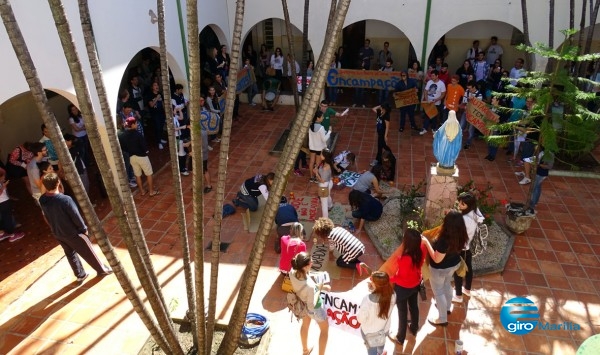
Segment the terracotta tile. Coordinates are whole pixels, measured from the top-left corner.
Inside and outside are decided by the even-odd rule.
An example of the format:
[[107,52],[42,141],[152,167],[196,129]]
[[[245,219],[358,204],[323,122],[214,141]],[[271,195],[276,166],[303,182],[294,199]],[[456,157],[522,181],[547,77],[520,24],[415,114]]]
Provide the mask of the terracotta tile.
[[571,252],[556,252],[556,257],[561,264],[578,264],[578,260],[576,254]]
[[577,277],[581,278],[582,277],[586,277],[586,274],[584,270],[579,266],[575,265],[562,265],[563,271],[564,271],[566,276],[569,277]]
[[10,332],[16,334],[27,335],[33,332],[44,320],[43,318],[34,317],[28,316],[24,316],[14,320],[17,322],[10,328]]
[[554,276],[546,274],[545,277],[549,287],[553,289],[563,289],[570,290],[571,288],[571,284],[569,283],[570,279],[560,276]]
[[524,279],[528,286],[532,286],[530,285],[537,286],[548,287],[548,282],[547,284],[546,280],[542,274],[536,273],[527,272],[523,272],[523,275]]
[[581,243],[571,242],[571,246],[574,252],[578,254],[593,254],[593,251],[589,244],[585,243]]
[[559,263],[552,262],[548,261],[539,261],[540,268],[545,275],[547,275],[564,276],[564,272]]
[[557,258],[554,252],[553,251],[549,251],[539,250],[534,249],[534,253],[536,256],[538,260],[543,260],[547,261],[556,262],[557,260]]
[[530,352],[543,353],[547,353],[550,348],[550,343],[548,339],[545,335],[538,335],[529,333],[525,336],[527,336],[527,341],[525,341],[525,349]]
[[537,261],[535,260],[522,259],[518,259],[518,264],[521,271],[526,272],[530,272],[539,273],[540,271],[540,266],[539,266]]

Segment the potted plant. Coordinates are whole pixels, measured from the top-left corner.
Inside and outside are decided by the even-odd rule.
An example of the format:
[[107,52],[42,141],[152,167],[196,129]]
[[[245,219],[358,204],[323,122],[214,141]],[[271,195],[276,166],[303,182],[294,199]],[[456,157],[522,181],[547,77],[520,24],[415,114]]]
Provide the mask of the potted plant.
[[533,154],[530,160],[532,177],[526,176],[522,184],[530,184],[525,202],[512,202],[506,204],[506,226],[514,233],[522,233],[529,228],[536,213],[533,207],[539,197],[542,179],[538,181],[538,164],[542,153],[563,161],[570,161],[579,154],[591,152],[598,140],[598,123],[600,115],[589,110],[587,104],[596,99],[595,93],[583,89],[598,84],[570,73],[570,68],[576,63],[600,59],[600,53],[579,55],[576,47],[570,45],[569,37],[575,30],[562,31],[566,40],[562,47],[557,51],[541,43],[530,46],[521,45],[516,48],[550,59],[553,66],[550,73],[534,71],[519,79],[516,86],[508,85],[509,93],[493,93],[503,99],[524,98],[531,102],[529,110],[505,109],[513,114],[516,110],[522,118],[512,122],[488,125],[490,130],[501,133],[487,137],[489,143],[497,145],[506,144],[517,130],[527,134],[526,142],[533,146]]

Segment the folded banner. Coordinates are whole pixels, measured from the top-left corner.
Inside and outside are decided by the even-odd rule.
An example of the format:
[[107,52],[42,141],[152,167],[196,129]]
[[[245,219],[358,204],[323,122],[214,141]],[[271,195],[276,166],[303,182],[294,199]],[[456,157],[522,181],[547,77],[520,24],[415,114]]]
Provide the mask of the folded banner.
[[396,108],[400,108],[406,106],[419,104],[419,100],[417,96],[417,92],[416,88],[414,89],[407,90],[400,92],[396,92],[393,94],[395,102]]
[[487,126],[499,122],[499,116],[490,109],[486,103],[481,100],[471,97],[467,105],[466,110],[466,117],[468,122],[470,123],[483,134],[487,136],[491,133]]
[[327,85],[331,87],[352,87],[370,89],[389,90],[393,90],[397,82],[401,80],[400,76],[400,72],[389,72],[365,70],[361,70],[339,69],[333,68],[329,70],[327,78]]

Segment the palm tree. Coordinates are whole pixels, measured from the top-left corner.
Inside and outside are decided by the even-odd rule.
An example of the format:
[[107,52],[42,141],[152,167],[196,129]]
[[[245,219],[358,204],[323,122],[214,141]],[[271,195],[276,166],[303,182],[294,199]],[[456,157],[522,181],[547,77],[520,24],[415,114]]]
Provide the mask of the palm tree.
[[[282,0],[282,4],[284,15],[284,19],[289,50],[291,57],[292,63],[290,64],[292,76],[292,80],[291,84],[293,93],[296,110],[298,110],[300,104],[297,87],[295,80],[297,76],[295,65],[295,58],[293,40],[293,33],[292,31],[287,2],[287,0]],[[304,63],[301,65],[304,66]]]
[[190,310],[194,309],[193,321],[196,325],[194,338],[198,348],[202,354],[206,345],[206,326],[204,298],[204,246],[203,239],[204,233],[203,218],[203,201],[202,197],[204,186],[202,175],[202,143],[199,100],[200,96],[200,74],[199,43],[198,36],[199,32],[198,23],[197,0],[191,0],[186,3],[188,30],[188,54],[190,65],[189,81],[190,95],[190,102],[188,110],[191,126],[192,158],[193,172],[198,175],[193,181],[192,191],[193,200],[194,252],[195,258],[194,279],[195,295],[194,306]]
[[[304,0],[304,13],[303,22],[302,45],[302,54],[303,62],[301,66],[301,83],[302,93],[306,93],[306,79],[307,75],[306,70],[306,64],[310,58],[308,56],[308,32],[309,28],[308,24],[309,18],[309,8],[310,0]],[[337,0],[332,0],[333,3]],[[295,109],[298,110],[298,107]]]
[[[71,74],[82,113],[88,123],[90,132],[88,134],[94,154],[98,159],[98,165],[105,183],[116,191],[117,189],[114,183],[114,178],[110,172],[110,166],[103,148],[93,110],[90,96],[85,78],[74,43],[67,18],[61,0],[49,0],[50,9],[52,13]],[[142,285],[145,289],[147,296],[156,316],[161,329],[164,333],[171,351],[177,354],[184,354],[175,335],[173,324],[168,314],[168,309],[162,295],[159,291],[160,287],[148,256],[145,261],[143,255],[147,254],[147,246],[144,241],[141,246],[142,258],[138,260],[137,253],[131,253],[135,264],[141,269],[142,273],[138,273]],[[83,200],[82,211],[100,223],[82,187],[78,186],[80,190],[79,197],[76,189],[75,195],[78,201]],[[112,205],[122,203],[119,201],[111,201]],[[145,279],[150,276],[149,280]]]
[[218,353],[222,355],[231,355],[237,347],[237,343],[249,304],[262,260],[267,238],[271,230],[281,195],[287,182],[287,177],[293,168],[294,160],[289,152],[299,152],[304,136],[301,132],[306,132],[323,91],[329,66],[322,63],[330,63],[333,57],[337,41],[351,0],[340,0],[331,33],[326,38],[317,68],[299,111],[291,131],[290,138],[286,143],[283,154],[278,164],[283,169],[276,169],[278,173],[271,188],[269,196],[251,253],[253,257],[249,259],[241,279],[240,291],[230,319],[230,323]]
[[[164,14],[165,16],[164,0],[157,0],[158,33],[160,52],[163,100],[163,106],[167,120],[167,125],[172,177],[174,184],[175,199],[178,213],[177,218],[179,227],[181,246],[182,244],[183,267],[186,286],[186,292],[188,304],[188,311],[186,315],[191,324],[194,347],[198,345],[196,326],[197,328],[196,315],[195,291],[191,267],[190,251],[186,224],[185,211],[181,181],[177,151],[179,147],[174,131],[174,121],[170,119],[173,115],[171,100],[171,91],[169,85],[169,73],[166,46]],[[199,113],[195,104],[190,106],[189,114],[193,114],[196,117]],[[199,88],[199,82],[198,85],[191,85],[191,88]],[[198,102],[197,99],[191,102]],[[158,141],[161,137],[156,137]]]
[[[240,62],[241,44],[241,40],[245,2],[244,0],[236,0],[236,6],[231,48],[231,60],[226,99],[227,104],[225,108],[223,127],[223,131],[221,139],[221,148],[219,152],[219,160],[217,190],[216,194],[215,209],[211,256],[211,266],[209,300],[208,310],[207,337],[206,352],[210,353],[215,320],[219,265],[220,251],[220,237],[222,222],[222,210],[225,192],[225,188],[228,158],[230,146],[230,142],[234,101],[236,100],[236,94],[237,74]],[[223,338],[221,345],[221,349],[228,341],[227,347],[235,349],[238,343],[239,331],[238,330],[238,337]]]

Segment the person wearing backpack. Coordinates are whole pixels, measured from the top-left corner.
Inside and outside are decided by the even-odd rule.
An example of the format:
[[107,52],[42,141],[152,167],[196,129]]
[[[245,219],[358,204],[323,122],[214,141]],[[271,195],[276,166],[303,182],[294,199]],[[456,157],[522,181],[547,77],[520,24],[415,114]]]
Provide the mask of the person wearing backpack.
[[390,327],[390,320],[396,298],[394,291],[391,285],[389,276],[384,271],[377,271],[372,273],[368,286],[370,293],[363,298],[357,316],[358,321],[361,323],[361,333],[367,347],[367,355],[378,355],[387,354],[384,350],[385,341]]
[[302,323],[300,331],[301,342],[303,349],[303,355],[307,355],[311,353],[314,347],[308,347],[308,336],[309,328],[312,318],[316,321],[320,329],[319,342],[319,355],[324,355],[327,343],[329,326],[326,312],[320,296],[321,290],[330,291],[330,285],[318,284],[310,277],[309,273],[312,263],[311,255],[305,252],[300,252],[292,259],[291,264],[293,269],[289,274],[293,289],[295,294],[300,300],[306,304],[308,313],[302,317]]
[[463,249],[462,253],[468,268],[465,278],[464,287],[463,284],[463,278],[454,273],[455,294],[452,299],[452,302],[459,303],[463,302],[463,294],[470,297],[471,293],[470,292],[473,278],[472,261],[473,254],[470,249],[470,245],[478,229],[478,224],[483,222],[484,218],[477,206],[477,199],[471,192],[463,192],[458,197],[458,208],[462,214],[465,225],[467,231],[468,239]]

